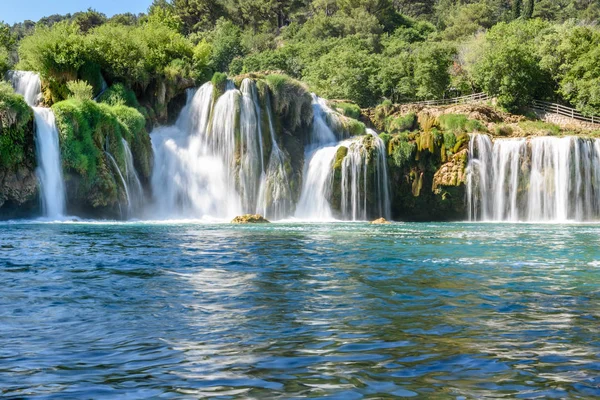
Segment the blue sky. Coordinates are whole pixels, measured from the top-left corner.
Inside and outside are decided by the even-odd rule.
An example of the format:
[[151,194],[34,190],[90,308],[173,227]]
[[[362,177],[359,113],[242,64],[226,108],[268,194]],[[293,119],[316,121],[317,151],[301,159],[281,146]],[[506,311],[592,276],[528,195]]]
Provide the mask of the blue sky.
[[136,14],[140,12],[146,12],[153,0],[0,0],[0,20],[12,25],[14,22],[21,22],[28,19],[36,21],[43,17],[55,14],[63,14],[86,10],[91,7],[109,16],[120,13],[130,12]]

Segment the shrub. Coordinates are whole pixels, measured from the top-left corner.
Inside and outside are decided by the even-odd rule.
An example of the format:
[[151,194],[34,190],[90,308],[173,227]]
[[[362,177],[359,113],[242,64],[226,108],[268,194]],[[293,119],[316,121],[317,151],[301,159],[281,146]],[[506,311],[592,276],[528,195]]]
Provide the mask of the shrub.
[[500,125],[496,126],[494,131],[496,136],[511,136],[513,133],[513,128],[507,125]]
[[31,109],[26,103],[23,97],[16,94],[10,84],[4,82],[0,82],[0,168],[10,168],[23,162],[28,156],[26,147],[29,140],[26,135],[34,133],[27,128],[34,117]]
[[391,157],[394,165],[399,168],[405,167],[408,163],[412,161],[413,155],[416,149],[416,145],[406,140],[407,138],[406,136],[396,135],[389,141],[388,149],[388,153]]
[[415,124],[417,120],[416,116],[413,112],[408,114],[394,118],[388,125],[388,130],[393,133],[398,132],[413,130],[415,128]]
[[355,104],[351,103],[341,102],[342,103],[337,103],[335,104],[335,108],[344,115],[351,118],[358,119],[359,119],[361,114],[361,110],[359,106]]
[[105,103],[112,106],[120,105],[124,105],[135,108],[139,108],[140,106],[136,96],[134,92],[123,84],[121,83],[116,83],[110,87],[100,95],[98,101]]
[[446,114],[439,116],[438,121],[439,119],[439,124],[442,129],[446,131],[456,132],[460,132],[464,131],[468,120],[466,116],[461,114]]
[[91,85],[84,81],[80,80],[72,81],[67,82],[67,86],[71,94],[70,98],[76,99],[82,101],[91,100],[93,96],[93,89]]

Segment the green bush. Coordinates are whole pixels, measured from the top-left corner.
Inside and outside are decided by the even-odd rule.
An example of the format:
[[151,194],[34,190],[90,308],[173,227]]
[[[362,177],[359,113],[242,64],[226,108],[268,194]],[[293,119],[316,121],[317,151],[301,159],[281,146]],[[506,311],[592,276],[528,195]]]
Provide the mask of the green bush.
[[112,106],[121,105],[125,105],[129,107],[137,108],[141,107],[134,92],[123,84],[121,83],[116,83],[103,92],[99,97],[98,101]]
[[391,157],[394,165],[399,168],[402,168],[408,165],[412,160],[417,147],[415,143],[407,141],[407,136],[403,135],[394,135],[389,142],[388,149],[388,153]]
[[33,119],[33,113],[30,107],[26,103],[23,97],[15,93],[11,85],[5,82],[0,82],[0,168],[11,168],[23,162],[28,156],[26,150],[27,142],[32,140],[32,137],[28,138],[28,134],[32,136],[33,132],[29,128]]
[[359,106],[355,104],[351,103],[341,102],[335,104],[335,108],[339,111],[344,115],[351,118],[358,119],[360,118],[361,114],[361,110]]
[[135,167],[143,178],[149,177],[152,156],[149,137],[144,128],[146,119],[136,110],[122,105],[112,106],[87,100],[71,99],[54,104],[53,108],[61,138],[60,142],[63,170],[70,176],[78,176],[77,198],[92,207],[103,207],[115,205],[119,196],[119,183],[104,152],[108,151],[115,159],[120,170],[125,170],[125,161],[121,138],[129,142],[134,158]]
[[465,115],[459,114],[443,114],[438,117],[439,124],[442,129],[446,131],[456,132],[460,132],[464,131],[467,123],[468,119]]
[[67,86],[71,94],[69,98],[72,98],[80,101],[91,100],[93,96],[93,89],[91,85],[84,81],[80,80],[72,81],[67,82]]
[[454,148],[456,144],[457,140],[456,135],[452,132],[446,132],[443,134],[444,146],[447,150],[448,150],[452,151]]
[[388,125],[388,131],[394,133],[413,130],[415,127],[417,120],[415,113],[410,113],[403,116],[400,116],[391,120]]

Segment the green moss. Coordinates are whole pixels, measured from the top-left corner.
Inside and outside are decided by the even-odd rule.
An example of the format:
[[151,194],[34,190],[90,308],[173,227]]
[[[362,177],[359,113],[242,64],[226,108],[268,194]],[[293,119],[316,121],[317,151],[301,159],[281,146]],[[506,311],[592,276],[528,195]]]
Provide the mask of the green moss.
[[112,106],[121,105],[125,105],[129,107],[139,108],[140,105],[135,94],[132,90],[121,83],[116,83],[103,92],[99,97],[98,101]]
[[124,193],[110,163],[104,151],[112,154],[122,172],[125,168],[124,150],[121,141],[122,137],[129,142],[134,158],[135,166],[142,178],[149,178],[152,155],[149,138],[145,130],[145,119],[138,111],[122,104],[111,106],[107,104],[72,99],[57,103],[53,107],[60,136],[61,155],[67,184],[71,184],[75,199],[70,199],[91,208],[106,207],[113,207],[124,198]]
[[426,112],[423,112],[418,115],[418,122],[421,130],[425,132],[429,132],[434,127],[438,126],[438,119],[434,116]]
[[389,142],[388,147],[388,155],[390,156],[394,166],[399,168],[403,168],[413,161],[414,154],[417,147],[415,143],[409,142],[406,135],[394,135]]
[[266,75],[265,79],[272,94],[272,104],[275,114],[280,117],[288,130],[294,131],[303,126],[308,127],[312,122],[312,108],[311,106],[312,98],[305,85],[298,81],[285,75],[277,74]]
[[219,72],[215,72],[211,80],[213,87],[213,97],[215,100],[219,97],[225,92],[227,83],[227,78],[228,80],[227,74]]
[[340,146],[337,150],[334,161],[333,168],[335,170],[341,169],[343,160],[346,156],[348,152],[348,148],[344,146]]
[[23,97],[15,93],[11,85],[5,82],[0,82],[0,168],[11,168],[23,163],[28,156],[27,151],[27,144],[30,140],[32,135],[32,129],[33,113],[30,107],[28,106]]
[[361,114],[361,110],[359,106],[353,103],[341,102],[340,103],[336,103],[334,106],[336,110],[345,116],[350,118],[359,119]]
[[554,136],[559,136],[562,132],[560,126],[542,121],[523,121],[518,124],[520,128],[524,130],[528,134],[542,134]]
[[482,132],[486,131],[485,126],[478,120],[468,119],[466,115],[460,114],[445,114],[438,117],[440,127],[444,130],[456,133],[469,132]]
[[400,116],[389,121],[387,129],[389,132],[394,133],[413,130],[416,126],[417,118],[414,113],[410,113],[403,116]]

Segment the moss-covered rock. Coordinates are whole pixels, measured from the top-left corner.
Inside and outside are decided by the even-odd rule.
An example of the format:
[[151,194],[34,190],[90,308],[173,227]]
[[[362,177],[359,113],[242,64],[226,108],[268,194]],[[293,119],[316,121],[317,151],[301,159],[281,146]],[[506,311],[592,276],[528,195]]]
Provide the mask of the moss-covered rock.
[[59,132],[61,155],[67,194],[67,207],[69,211],[83,216],[100,217],[120,217],[120,204],[126,204],[126,195],[121,181],[110,157],[115,160],[116,166],[121,172],[125,170],[125,154],[121,138],[129,143],[134,159],[134,164],[143,184],[147,184],[151,173],[152,157],[151,143],[145,128],[145,119],[136,109],[120,104],[113,106],[88,101],[70,100],[56,103],[53,107]]
[[235,217],[231,222],[233,224],[253,224],[270,223],[270,221],[269,221],[262,216],[257,214],[251,215],[253,214],[246,214],[244,215]]
[[28,216],[38,208],[38,185],[35,170],[36,165],[34,143],[34,120],[32,110],[26,103],[22,96],[16,94],[9,84],[0,81],[0,219],[24,216]]

